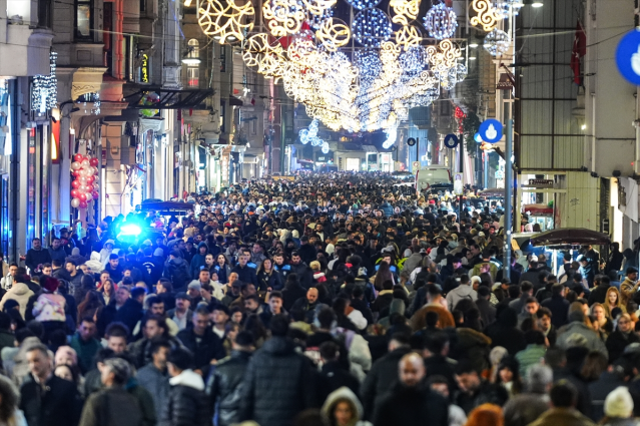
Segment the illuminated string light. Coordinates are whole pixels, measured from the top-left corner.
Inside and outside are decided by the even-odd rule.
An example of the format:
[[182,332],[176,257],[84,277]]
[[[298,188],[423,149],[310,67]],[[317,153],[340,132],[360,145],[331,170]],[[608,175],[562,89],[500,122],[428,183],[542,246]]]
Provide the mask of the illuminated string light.
[[484,40],[483,48],[493,56],[498,56],[503,54],[507,52],[511,44],[511,40],[509,35],[505,32],[496,28],[487,34]]
[[387,41],[391,38],[392,30],[391,23],[388,17],[382,10],[375,8],[369,8],[360,12],[356,15],[352,24],[352,30],[355,40],[362,45],[366,47],[380,47],[383,41]]
[[250,0],[240,6],[233,0],[205,0],[197,10],[198,22],[201,28],[206,35],[215,37],[221,45],[229,41],[244,40],[246,32],[252,31],[255,11]]
[[346,0],[348,4],[349,4],[356,9],[361,10],[362,10],[375,7],[379,4],[381,0]]
[[457,17],[452,8],[448,7],[443,3],[435,5],[427,12],[424,18],[425,27],[430,36],[439,40],[452,37],[455,33],[457,26]]

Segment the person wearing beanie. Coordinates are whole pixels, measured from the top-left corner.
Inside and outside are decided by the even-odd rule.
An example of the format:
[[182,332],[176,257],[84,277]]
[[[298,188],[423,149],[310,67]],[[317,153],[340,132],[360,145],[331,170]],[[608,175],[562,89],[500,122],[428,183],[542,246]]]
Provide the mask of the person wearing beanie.
[[604,404],[604,411],[605,417],[601,423],[610,426],[633,426],[637,425],[637,421],[632,418],[634,406],[633,400],[628,388],[624,386],[620,386],[609,393],[606,398]]

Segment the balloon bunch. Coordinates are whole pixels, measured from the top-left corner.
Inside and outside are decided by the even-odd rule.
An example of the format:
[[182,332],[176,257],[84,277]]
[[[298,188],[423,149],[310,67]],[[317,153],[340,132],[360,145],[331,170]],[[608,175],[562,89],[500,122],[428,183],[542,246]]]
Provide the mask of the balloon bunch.
[[71,184],[72,188],[71,193],[72,198],[71,203],[71,207],[84,209],[88,207],[88,202],[99,199],[98,171],[97,167],[99,163],[97,158],[88,156],[84,156],[81,154],[75,154],[71,166],[71,172],[74,178]]

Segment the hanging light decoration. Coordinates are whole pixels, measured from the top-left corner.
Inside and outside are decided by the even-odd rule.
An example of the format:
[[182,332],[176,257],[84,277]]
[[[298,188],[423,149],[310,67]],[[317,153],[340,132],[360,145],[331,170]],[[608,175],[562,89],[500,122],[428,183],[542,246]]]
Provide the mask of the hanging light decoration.
[[490,32],[485,36],[483,48],[493,56],[499,56],[507,52],[511,44],[511,40],[509,35],[505,32],[496,28]]
[[430,36],[440,40],[452,37],[455,33],[457,26],[457,16],[451,7],[447,7],[445,3],[440,3],[433,6],[427,13],[424,18],[424,25]]
[[233,0],[204,0],[200,5],[197,12],[198,22],[204,33],[217,39],[220,43],[224,43],[228,41],[244,40],[246,32],[250,32],[253,28],[253,21],[255,14],[255,10],[250,0],[240,6]]
[[355,40],[362,45],[366,47],[379,47],[385,41],[390,39],[392,31],[391,23],[388,17],[382,10],[375,8],[370,8],[362,11],[356,15],[352,24],[352,29]]
[[[252,34],[247,28],[243,29],[242,58],[247,65],[266,77],[282,83],[285,93],[295,102],[304,105],[307,115],[313,119],[312,124],[298,133],[301,143],[328,149],[328,144],[316,135],[319,121],[329,129],[362,132],[389,129],[388,147],[394,143],[399,124],[408,118],[408,112],[411,107],[428,105],[438,98],[442,90],[451,88],[466,76],[466,69],[457,61],[461,56],[461,49],[449,39],[455,32],[457,26],[455,13],[443,3],[433,7],[428,16],[429,32],[441,39],[437,42],[424,40],[417,24],[420,0],[390,0],[388,14],[376,7],[380,0],[347,0],[357,10],[348,23],[334,17],[332,9],[337,0],[265,0],[262,9],[266,30]],[[212,15],[200,23],[205,32],[211,32],[212,22],[220,26],[226,24],[224,8],[217,6],[208,9]],[[205,8],[211,2],[219,2],[223,7],[229,0],[206,0]],[[240,21],[243,25],[249,22],[243,17]]]
[[476,15],[470,19],[470,23],[474,26],[482,26],[483,30],[487,32],[491,31],[496,27],[499,20],[503,19],[503,10],[494,6],[490,0],[472,0],[471,6],[476,13]]

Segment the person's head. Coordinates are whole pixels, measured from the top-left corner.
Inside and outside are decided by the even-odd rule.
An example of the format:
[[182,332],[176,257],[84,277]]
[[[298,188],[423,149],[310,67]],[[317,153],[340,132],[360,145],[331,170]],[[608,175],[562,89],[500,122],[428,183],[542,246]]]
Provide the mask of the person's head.
[[81,339],[86,342],[96,337],[97,331],[96,323],[92,317],[84,317],[78,327],[78,332]]
[[294,251],[291,255],[291,262],[293,265],[297,265],[301,263],[302,261],[299,253]]
[[632,281],[636,281],[638,278],[638,269],[634,267],[628,267],[626,270],[626,277]]
[[41,269],[42,275],[47,276],[51,276],[53,271],[52,269],[52,265],[50,263],[47,263],[43,264]]
[[577,391],[574,385],[567,380],[561,379],[552,386],[549,395],[551,401],[551,405],[555,408],[571,408],[575,407],[577,400]]
[[[201,297],[201,286],[200,282],[191,282],[188,286],[187,291],[187,295],[191,298],[196,298]],[[208,277],[208,272],[207,275]]]
[[180,346],[175,346],[169,353],[167,359],[167,365],[169,373],[173,378],[178,375],[183,371],[192,368],[193,362],[193,354],[189,350],[185,348]]
[[533,364],[535,365],[528,367],[526,380],[527,386],[529,392],[539,394],[547,394],[549,391],[553,382],[553,370],[549,366],[541,364]]
[[165,307],[163,299],[160,298],[156,296],[149,298],[147,302],[148,304],[148,312],[152,315],[163,316],[165,313]]
[[78,362],[77,355],[76,351],[69,346],[65,345],[59,347],[55,354],[54,359],[54,365],[60,365],[62,364],[67,365],[71,365],[75,366]]
[[166,339],[158,338],[151,341],[151,344],[149,350],[151,354],[153,365],[161,371],[164,371],[167,367],[167,360],[169,353],[171,349],[171,345]]
[[36,250],[40,250],[42,247],[42,243],[40,238],[34,238],[32,241],[32,248]]
[[619,386],[608,394],[604,403],[604,413],[607,418],[612,419],[625,419],[630,417],[633,415],[634,405],[633,399],[627,387],[625,386]]
[[9,274],[13,277],[15,278],[17,276],[18,272],[18,265],[14,263],[13,263],[9,265]]
[[606,303],[610,306],[618,306],[619,294],[618,290],[614,287],[610,287],[607,291],[607,293],[605,303]]
[[533,297],[529,297],[525,302],[524,308],[523,308],[525,312],[529,315],[536,315],[537,312],[539,308],[538,300]]
[[481,383],[481,379],[478,373],[475,369],[472,363],[468,360],[462,359],[458,364],[455,369],[455,378],[457,383],[460,390],[466,393],[472,393],[480,387]]
[[52,366],[51,359],[46,346],[41,344],[37,344],[30,348],[27,353],[27,360],[30,372],[39,379],[44,382],[51,372]]
[[255,294],[251,294],[244,299],[244,309],[250,312],[256,312],[259,308],[260,304],[259,297]]
[[444,332],[440,331],[436,331],[425,335],[424,344],[424,356],[428,357],[436,355],[441,355],[446,356],[448,352],[449,348],[449,336]]
[[198,278],[201,284],[202,283],[209,283],[210,279],[211,279],[211,275],[209,270],[205,268],[206,269],[201,269],[199,272]]
[[469,414],[466,425],[473,426],[503,426],[504,424],[503,411],[501,407],[492,403],[484,403],[473,409]]
[[254,349],[254,341],[253,334],[249,331],[238,331],[235,335],[231,340],[232,344],[232,348],[235,350],[249,352]]
[[242,267],[246,266],[250,259],[250,253],[246,252],[242,252],[238,258],[238,264]]
[[269,304],[270,309],[273,314],[278,314],[282,313],[283,300],[283,296],[281,292],[277,291],[273,291],[269,296],[268,304]]
[[426,372],[424,362],[421,356],[414,352],[412,352],[404,356],[403,356],[399,363],[399,379],[401,383],[407,387],[416,387],[421,383],[425,376]]
[[123,359],[118,357],[113,357],[105,360],[104,361],[100,369],[101,377],[101,381],[106,387],[119,386],[124,386],[132,375],[131,367],[129,363]]
[[221,304],[216,304],[213,308],[211,315],[211,318],[214,325],[218,326],[222,326],[226,325],[229,320],[230,316],[229,309],[225,305]]
[[441,375],[437,375],[430,376],[427,380],[427,384],[429,389],[441,395],[446,399],[449,400],[450,394],[450,384],[447,378]]
[[182,292],[176,295],[175,304],[176,302],[176,310],[179,312],[183,313],[185,312],[189,309],[190,305],[190,301],[189,297],[186,293]]
[[164,318],[159,316],[151,315],[143,320],[143,332],[144,336],[148,339],[153,339],[165,335],[168,329]]
[[633,325],[630,315],[626,313],[624,313],[618,317],[617,325],[617,329],[623,333],[628,333],[632,331]]
[[112,269],[114,269],[118,268],[119,264],[119,258],[117,254],[110,254],[109,257],[109,264]]
[[318,289],[314,287],[310,287],[312,288],[309,288],[306,295],[307,299],[308,302],[312,304],[316,302],[318,298]]
[[65,267],[66,271],[70,274],[75,274],[75,273],[77,269],[77,264],[72,260],[67,260],[65,263]]
[[130,292],[128,288],[124,286],[120,286],[116,292],[115,298],[116,302],[117,305],[120,306],[124,305],[127,300],[128,300],[130,296]]
[[209,312],[205,306],[199,306],[193,314],[192,320],[193,326],[193,331],[198,335],[204,335],[208,326],[209,322]]
[[128,327],[124,324],[120,322],[112,322],[107,328],[105,332],[107,339],[107,348],[111,350],[116,354],[119,354],[125,352],[127,347],[127,339],[129,332]]
[[601,322],[606,320],[606,312],[604,308],[600,303],[596,302],[590,307],[591,314],[597,321]]
[[74,368],[73,366],[65,364],[56,364],[53,374],[57,377],[62,379],[73,383],[77,383],[78,376],[77,371],[77,367]]
[[285,337],[289,330],[289,320],[287,316],[280,314],[282,315],[276,315],[272,317],[270,321],[269,328],[273,337]]

